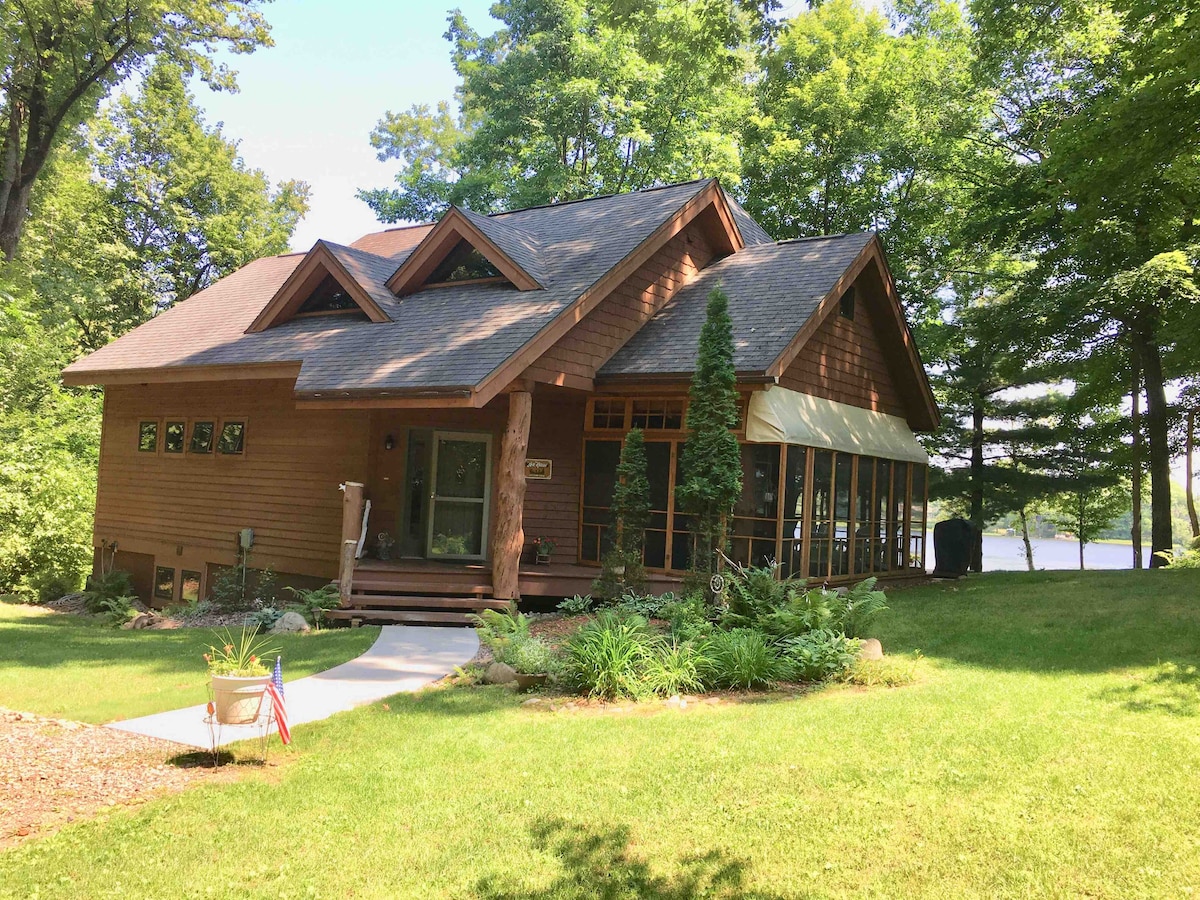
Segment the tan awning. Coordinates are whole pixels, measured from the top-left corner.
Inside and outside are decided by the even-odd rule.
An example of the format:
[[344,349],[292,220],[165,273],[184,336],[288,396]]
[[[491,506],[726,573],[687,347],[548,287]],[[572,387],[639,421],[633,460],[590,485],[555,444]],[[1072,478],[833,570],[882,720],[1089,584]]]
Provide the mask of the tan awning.
[[928,457],[903,418],[805,394],[774,385],[752,394],[747,415],[747,441],[758,443],[788,443],[855,453],[868,456],[927,464]]

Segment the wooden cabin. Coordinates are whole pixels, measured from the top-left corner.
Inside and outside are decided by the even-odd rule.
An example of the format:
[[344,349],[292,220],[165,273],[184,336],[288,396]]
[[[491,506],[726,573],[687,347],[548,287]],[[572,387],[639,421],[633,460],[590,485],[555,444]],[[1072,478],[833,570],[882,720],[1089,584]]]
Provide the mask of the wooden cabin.
[[[103,384],[105,399],[94,536],[97,565],[127,569],[144,599],[159,605],[206,596],[216,572],[238,561],[240,534],[252,529],[248,562],[295,584],[341,578],[349,594],[345,616],[378,621],[463,621],[464,610],[500,600],[587,593],[609,532],[614,472],[624,433],[635,426],[645,431],[653,509],[644,556],[654,590],[674,588],[688,565],[688,523],[672,501],[687,418],[687,394],[708,295],[719,284],[729,296],[741,406],[744,490],[733,520],[733,557],[748,564],[779,560],[783,572],[825,582],[924,574],[928,460],[912,434],[936,427],[938,411],[877,237],[867,233],[775,242],[713,179],[485,216],[453,207],[437,223],[384,230],[345,246],[319,241],[309,252],[258,259],[65,370],[68,385]],[[535,538],[555,544],[548,564],[536,563]]]

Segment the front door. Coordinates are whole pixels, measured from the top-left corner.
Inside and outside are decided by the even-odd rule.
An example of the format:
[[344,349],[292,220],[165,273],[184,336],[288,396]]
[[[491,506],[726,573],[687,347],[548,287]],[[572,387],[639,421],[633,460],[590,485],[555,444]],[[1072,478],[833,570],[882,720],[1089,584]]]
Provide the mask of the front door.
[[487,551],[488,512],[491,486],[491,435],[468,433],[435,432],[433,436],[432,470],[427,554],[430,559],[484,559]]

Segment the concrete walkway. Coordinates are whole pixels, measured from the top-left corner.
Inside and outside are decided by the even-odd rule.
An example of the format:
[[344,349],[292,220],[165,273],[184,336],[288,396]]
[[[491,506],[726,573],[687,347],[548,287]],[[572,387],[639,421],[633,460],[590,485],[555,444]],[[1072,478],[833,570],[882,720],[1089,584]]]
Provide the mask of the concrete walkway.
[[[285,683],[284,694],[291,726],[326,718],[333,714],[401,692],[414,691],[436,680],[469,661],[480,646],[474,629],[418,626],[383,626],[379,637],[370,649],[355,659],[321,673]],[[205,721],[206,711],[204,704],[114,723],[107,727],[207,749],[212,746],[213,737]],[[219,726],[217,743],[221,746],[262,735],[262,728],[255,725],[237,726]]]

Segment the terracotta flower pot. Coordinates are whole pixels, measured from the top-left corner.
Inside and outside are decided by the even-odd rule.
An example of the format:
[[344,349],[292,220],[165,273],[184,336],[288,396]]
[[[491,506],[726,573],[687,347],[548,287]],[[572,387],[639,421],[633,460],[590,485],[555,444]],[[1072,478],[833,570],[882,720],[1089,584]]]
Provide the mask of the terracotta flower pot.
[[272,676],[267,675],[248,677],[211,675],[211,682],[215,703],[215,713],[217,721],[221,724],[232,725],[252,724],[258,717],[266,686]]

